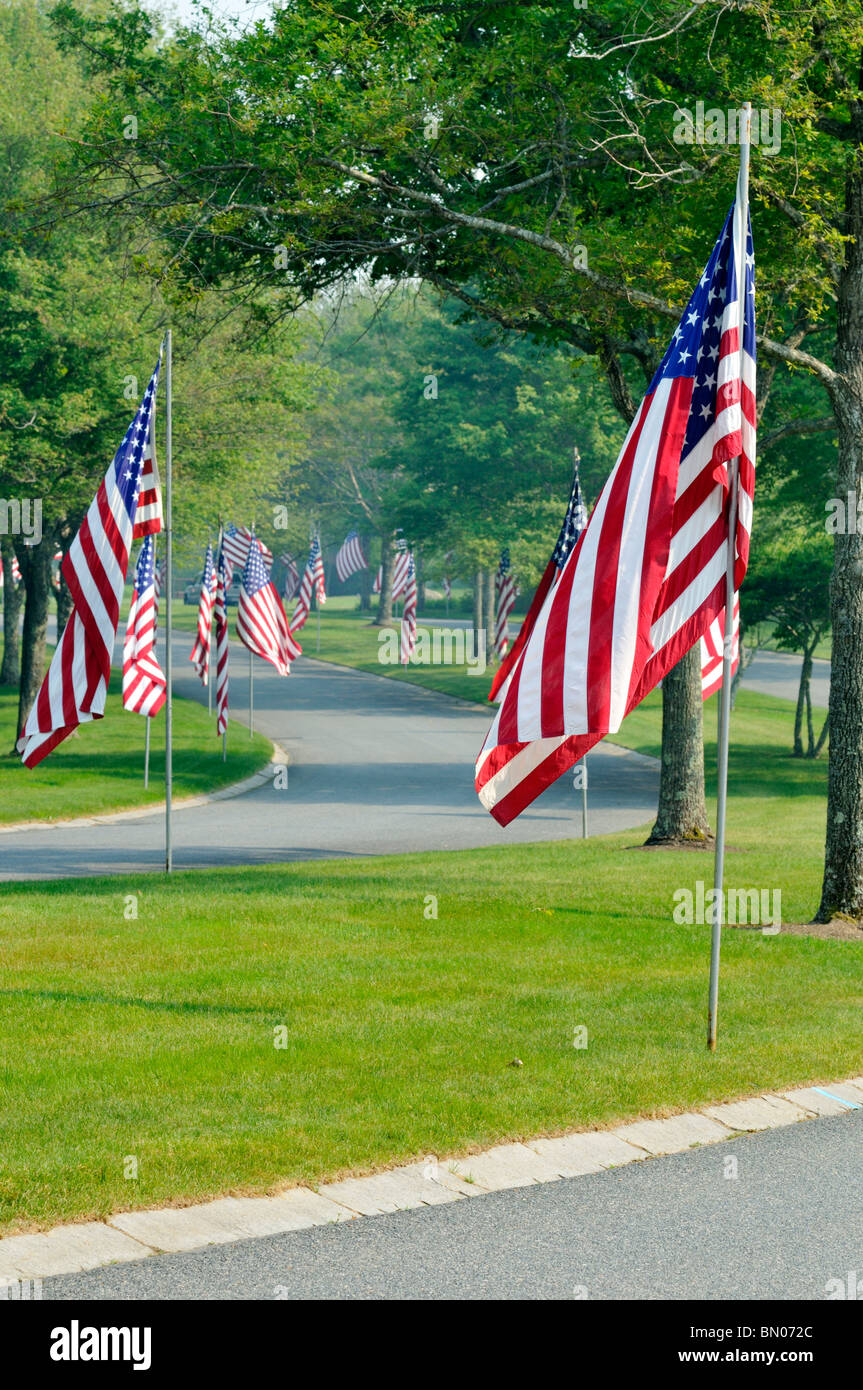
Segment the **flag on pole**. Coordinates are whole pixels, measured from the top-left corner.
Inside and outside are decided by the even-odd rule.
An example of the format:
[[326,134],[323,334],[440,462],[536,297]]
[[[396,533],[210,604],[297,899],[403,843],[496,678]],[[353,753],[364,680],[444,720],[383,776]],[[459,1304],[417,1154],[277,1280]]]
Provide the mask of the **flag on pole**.
[[156,405],[155,398],[151,411],[142,464],[141,487],[133,529],[133,539],[139,539],[151,534],[159,533],[163,526],[162,502],[155,448],[155,425]]
[[285,569],[284,586],[284,599],[288,601],[296,596],[300,581],[298,568],[294,557],[286,551],[279,558]]
[[[249,528],[230,525],[224,531],[222,547],[226,559],[228,584],[230,583],[234,566],[242,569],[245,565],[253,532]],[[271,568],[273,561],[273,554],[265,544],[258,539],[257,543],[263,556],[267,569]]]
[[319,537],[315,535],[311,541],[309,557],[303,575],[298,598],[291,622],[291,629],[296,630],[303,626],[310,612],[313,594],[317,596],[318,602],[322,605],[326,600],[322,555]]
[[237,635],[251,651],[273,664],[280,675],[288,675],[291,661],[301,654],[301,648],[294,639],[277,590],[270,580],[259,543],[253,536],[244,568],[238,608]]
[[216,594],[214,608],[216,647],[216,695],[217,735],[226,733],[228,718],[229,634],[227,612],[227,592],[228,586],[227,563],[220,543],[216,574]]
[[[624,446],[576,548],[571,553],[556,584],[547,593],[476,765],[476,788],[483,804],[502,825],[509,822],[607,733],[617,731],[623,719],[701,637],[724,608],[729,543],[734,546],[734,587],[738,590],[747,566],[754,489],[755,387],[754,260],[741,188],[707,265],[629,431]],[[729,539],[730,461],[740,457],[737,533]],[[743,325],[739,313],[738,276],[743,276]]]
[[404,605],[401,623],[400,642],[400,655],[401,663],[407,665],[414,652],[416,643],[417,624],[416,620],[417,612],[417,595],[416,572],[413,554],[409,553]]
[[500,659],[504,657],[509,646],[508,629],[508,619],[519,591],[511,567],[509,550],[505,548],[502,552],[495,580],[496,620],[494,639],[496,653]]
[[113,651],[140,489],[144,447],[149,434],[159,370],[158,363],[137,413],[118,450],[63,561],[62,572],[73,599],[73,609],[17,745],[25,764],[33,768],[80,724],[103,717]]
[[[19,563],[17,556],[13,555],[11,566],[12,578],[13,585],[17,586],[21,580],[21,572]],[[2,556],[0,556],[0,589],[3,589],[4,579],[4,573]]]
[[576,450],[573,476],[570,494],[562,526],[550,559],[513,644],[504,657],[493,679],[488,698],[491,702],[495,701],[518,660],[532,631],[550,588],[556,583],[565,564],[587,524],[587,514],[580,487],[578,450]]
[[350,576],[367,568],[367,562],[363,552],[357,529],[353,528],[348,534],[337,554],[335,563],[337,575],[340,582],[345,582]]
[[148,533],[143,540],[136,567],[134,586],[123,650],[123,679],[122,690],[123,708],[150,717],[158,713],[166,699],[166,679],[155,654],[156,611],[154,566],[155,556],[154,533]]
[[[399,537],[395,544],[395,560],[394,564],[392,596],[395,599],[403,596],[406,589],[409,558],[406,542],[403,537]],[[382,581],[382,567],[380,565],[373,586],[373,593],[380,593]]]
[[213,557],[212,545],[208,542],[202,576],[199,601],[196,638],[189,658],[202,682],[206,686],[208,682],[212,614],[215,601],[217,580]]
[[[702,683],[702,699],[706,699],[721,688],[723,677],[723,664],[725,621],[725,607],[711,624],[701,639]],[[735,594],[733,615],[732,654],[731,677],[736,674],[739,664],[739,638],[740,616],[739,596]]]

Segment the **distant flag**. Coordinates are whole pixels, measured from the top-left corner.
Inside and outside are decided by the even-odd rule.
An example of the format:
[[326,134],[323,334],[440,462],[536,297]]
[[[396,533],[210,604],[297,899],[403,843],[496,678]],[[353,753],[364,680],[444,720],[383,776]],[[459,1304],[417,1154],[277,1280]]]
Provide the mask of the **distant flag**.
[[[63,554],[62,550],[57,550],[52,556],[52,563],[60,564],[62,562]],[[52,574],[52,586],[59,591],[60,587],[60,576],[59,571],[55,574]]]
[[159,370],[158,363],[137,413],[118,450],[63,561],[62,571],[73,601],[72,612],[56,648],[52,661],[17,744],[25,764],[33,768],[81,723],[103,717],[111,664],[141,485],[144,446],[149,434]]
[[293,638],[281,600],[275,587],[270,580],[259,541],[253,537],[250,544],[244,569],[238,607],[237,636],[253,652],[271,663],[282,676],[290,672],[290,661],[300,655],[302,649]]
[[208,682],[212,615],[216,594],[217,577],[213,560],[212,544],[208,544],[205,557],[199,600],[196,638],[189,658],[202,682],[206,686]]
[[164,579],[165,571],[165,561],[160,561],[155,565],[154,579],[154,583],[156,606],[158,613],[158,604]]
[[[722,686],[725,625],[725,607],[711,624],[701,639],[702,685],[702,698],[705,700]],[[735,595],[733,618],[731,675],[736,674],[739,663],[739,641],[740,613],[739,596]]]
[[[247,528],[230,525],[225,528],[222,544],[227,563],[227,575],[229,585],[234,567],[243,568],[248,554],[252,532]],[[267,567],[271,568],[273,561],[273,553],[258,539],[258,544]]]
[[[21,571],[17,556],[13,555],[11,566],[12,578],[13,585],[17,586],[21,579]],[[2,556],[0,556],[0,589],[2,589],[4,581],[4,576]]]
[[284,586],[284,598],[287,602],[296,596],[300,581],[298,568],[294,558],[290,553],[286,552],[279,557],[285,569]]
[[344,582],[352,575],[367,568],[367,562],[363,552],[357,529],[353,528],[348,534],[337,554],[335,563],[337,575],[340,582]]
[[514,642],[504,658],[493,679],[488,699],[494,701],[507,678],[511,673],[527,642],[549,591],[557,581],[570,555],[587,524],[587,514],[581,491],[579,475],[579,455],[576,448],[573,476],[569,498],[562,526],[548,564]]
[[[407,582],[407,576],[409,560],[409,554],[404,537],[399,537],[395,544],[395,557],[393,575],[392,597],[396,599],[404,595]],[[382,565],[378,570],[373,586],[373,593],[380,593],[382,581]]]
[[450,599],[452,592],[452,588],[450,578],[446,576],[444,576],[442,581],[444,594],[445,598]]
[[214,606],[216,646],[216,696],[217,734],[224,734],[227,728],[228,714],[229,638],[227,611],[227,593],[229,582],[227,575],[227,562],[220,544],[216,573],[216,596]]
[[400,655],[401,663],[407,665],[414,652],[416,644],[417,622],[417,589],[415,565],[413,555],[409,552],[408,559],[408,566],[404,605],[401,623],[400,644]]
[[145,438],[142,464],[141,483],[137,512],[134,519],[133,538],[140,539],[150,534],[155,534],[161,531],[163,527],[162,502],[155,448],[155,426],[156,404],[154,399]]
[[154,576],[154,537],[151,532],[144,539],[137,562],[132,600],[128,619],[123,651],[123,677],[122,690],[123,708],[150,717],[158,713],[166,699],[166,679],[155,654],[156,610]]
[[311,542],[308,562],[303,574],[298,598],[291,622],[292,630],[298,630],[304,624],[311,610],[312,597],[316,594],[320,605],[326,602],[323,564],[319,537],[315,536]]
[[508,628],[508,619],[519,591],[511,567],[509,550],[505,548],[502,552],[495,580],[496,620],[494,639],[496,654],[502,658],[509,647]]
[[[754,486],[755,430],[755,356],[754,259],[741,188],[701,278],[633,422],[620,455],[578,544],[546,598],[476,764],[476,788],[483,804],[501,824],[507,824],[623,719],[707,631],[724,607],[730,545],[734,547],[734,588],[738,589],[747,567]],[[739,457],[738,524],[730,536],[731,461]]]

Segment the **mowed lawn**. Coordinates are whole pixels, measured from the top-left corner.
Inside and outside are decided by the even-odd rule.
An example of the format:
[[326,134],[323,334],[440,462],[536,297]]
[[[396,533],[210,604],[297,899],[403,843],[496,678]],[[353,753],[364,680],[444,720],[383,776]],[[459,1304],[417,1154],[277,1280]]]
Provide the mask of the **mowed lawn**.
[[[120,672],[112,671],[105,719],[85,724],[33,770],[24,767],[14,749],[17,719],[17,689],[0,686],[0,824],[32,819],[58,819],[102,813],[164,800],[165,791],[165,710],[152,720],[149,790],[143,790],[145,718],[122,709]],[[272,749],[269,740],[259,736],[249,740],[248,730],[237,724],[229,724],[226,761],[222,762],[221,739],[216,736],[214,719],[202,705],[175,696],[173,704],[173,791],[176,798],[207,792],[245,778],[266,763]]]
[[[857,943],[729,929],[724,932],[718,1054],[705,1051],[709,927],[673,923],[674,889],[711,881],[712,857],[701,851],[644,851],[638,831],[584,842],[511,847],[503,831],[499,849],[183,874],[168,882],[145,877],[0,888],[2,1114],[0,1217],[5,1231],[227,1192],[258,1192],[433,1154],[440,1158],[509,1139],[603,1125],[804,1082],[822,1082],[863,1072],[863,953]],[[743,692],[734,715],[727,883],[781,890],[784,921],[808,921],[817,903],[824,822],[825,767],[787,757],[789,706]],[[641,711],[631,737],[643,747],[659,738],[656,706]],[[587,1028],[587,1048],[572,1045],[579,1027]]]

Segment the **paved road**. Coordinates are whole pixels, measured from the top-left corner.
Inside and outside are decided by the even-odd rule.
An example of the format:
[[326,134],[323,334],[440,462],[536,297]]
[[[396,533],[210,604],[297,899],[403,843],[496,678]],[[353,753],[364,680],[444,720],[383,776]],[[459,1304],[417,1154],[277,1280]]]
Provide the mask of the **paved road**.
[[[325,857],[465,848],[574,837],[581,834],[581,796],[567,774],[506,832],[480,807],[473,789],[472,767],[490,721],[489,712],[421,688],[303,658],[296,662],[289,678],[280,678],[267,663],[255,659],[255,726],[287,749],[291,760],[286,791],[268,785],[237,799],[174,812],[175,865],[179,868],[265,863]],[[111,824],[30,829],[0,835],[0,872],[5,879],[32,879],[160,869],[163,864],[163,815]],[[659,769],[655,762],[609,745],[591,755],[590,831],[597,834],[646,824],[655,816]],[[187,660],[192,637],[185,633],[174,642],[176,692],[199,699],[202,691]],[[232,713],[247,721],[248,652],[233,645]],[[244,730],[233,724],[229,737],[241,740]]]
[[[824,1300],[827,1281],[863,1269],[863,1112],[806,1122],[588,1176],[467,1199],[454,1203],[150,1259],[44,1282],[45,1299],[274,1299],[279,1285],[289,1299],[568,1299],[582,1287],[590,1300],[723,1299]],[[726,1160],[737,1157],[738,1178],[725,1177]]]
[[[796,702],[802,661],[800,657],[792,654],[773,652],[759,652],[747,669],[742,682],[748,688]],[[813,705],[825,709],[829,706],[830,664],[828,660],[815,660],[813,664],[811,687]]]

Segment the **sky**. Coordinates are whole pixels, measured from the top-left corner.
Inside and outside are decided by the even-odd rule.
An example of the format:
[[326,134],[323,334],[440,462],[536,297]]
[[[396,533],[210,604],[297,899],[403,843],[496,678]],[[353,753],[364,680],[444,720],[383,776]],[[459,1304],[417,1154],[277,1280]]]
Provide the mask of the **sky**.
[[[268,16],[273,6],[273,0],[201,0],[202,3],[218,17],[236,21],[240,29],[244,29],[256,21]],[[160,10],[167,15],[174,14],[181,23],[193,23],[200,15],[201,6],[192,0],[153,0],[151,8]]]

